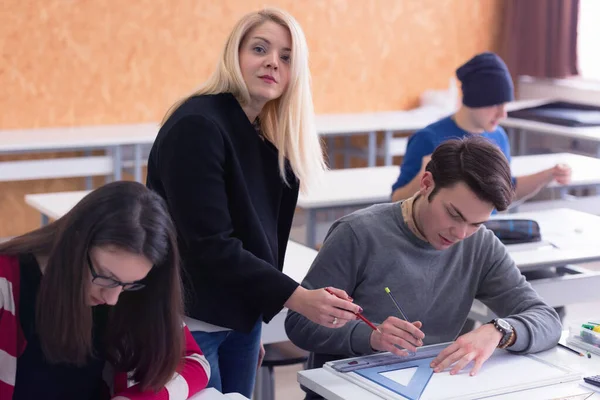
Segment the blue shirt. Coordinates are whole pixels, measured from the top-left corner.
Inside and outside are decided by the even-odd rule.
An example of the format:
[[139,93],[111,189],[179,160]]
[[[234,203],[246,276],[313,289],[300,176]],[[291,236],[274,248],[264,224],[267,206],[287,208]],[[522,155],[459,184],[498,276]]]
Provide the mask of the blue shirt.
[[[392,192],[404,186],[414,179],[421,169],[423,156],[431,155],[436,147],[447,140],[461,138],[473,135],[459,127],[450,115],[414,133],[409,139],[403,162],[400,169],[400,174],[397,180],[392,187]],[[498,145],[510,163],[511,159],[510,152],[510,144],[506,133],[502,127],[498,126],[493,132],[485,132],[480,135],[487,138]],[[513,185],[515,185],[515,180],[513,177]]]

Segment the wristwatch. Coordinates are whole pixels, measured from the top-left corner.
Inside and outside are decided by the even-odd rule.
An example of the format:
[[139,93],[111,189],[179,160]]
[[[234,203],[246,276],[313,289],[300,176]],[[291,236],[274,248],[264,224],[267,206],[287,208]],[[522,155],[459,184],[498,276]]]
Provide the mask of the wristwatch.
[[505,320],[500,318],[497,318],[489,322],[503,335],[497,347],[501,349],[505,349],[514,343],[515,339],[515,331],[511,324]]

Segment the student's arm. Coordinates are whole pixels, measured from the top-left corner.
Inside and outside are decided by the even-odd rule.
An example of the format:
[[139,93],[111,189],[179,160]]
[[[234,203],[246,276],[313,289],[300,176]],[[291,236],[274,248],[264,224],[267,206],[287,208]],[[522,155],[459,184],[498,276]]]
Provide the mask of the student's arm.
[[392,201],[396,202],[402,200],[412,197],[418,191],[420,184],[420,180],[435,148],[434,142],[432,138],[433,133],[425,129],[416,132],[409,140],[406,151],[398,179],[392,187]]
[[167,385],[156,393],[151,391],[140,392],[137,384],[126,389],[126,373],[117,377],[115,386],[117,393],[112,400],[185,400],[192,396],[206,387],[210,376],[210,367],[208,362],[193,338],[187,327],[184,327],[185,341],[186,348],[181,368]]
[[476,297],[489,307],[496,315],[507,320],[514,327],[516,334],[516,341],[508,350],[521,353],[533,353],[545,350],[555,346],[561,335],[561,323],[554,309],[546,304],[526,280],[508,253],[505,246],[496,238],[492,231],[486,230],[481,247],[486,249],[475,260],[488,268],[482,275]]
[[[356,236],[351,226],[345,222],[336,222],[331,228],[309,271],[301,285],[309,289],[332,286],[344,290],[351,296],[364,271],[363,256]],[[360,320],[354,320],[347,323],[342,328],[334,329],[327,328],[314,323],[297,312],[289,311],[286,318],[285,324],[286,332],[291,341],[299,347],[312,352],[353,356],[373,353],[370,344],[371,328]]]
[[570,182],[571,172],[571,168],[563,164],[559,164],[553,167],[531,175],[520,176],[517,178],[515,192],[516,190],[516,200],[525,200],[537,194],[542,189],[554,180],[562,184],[566,184]]

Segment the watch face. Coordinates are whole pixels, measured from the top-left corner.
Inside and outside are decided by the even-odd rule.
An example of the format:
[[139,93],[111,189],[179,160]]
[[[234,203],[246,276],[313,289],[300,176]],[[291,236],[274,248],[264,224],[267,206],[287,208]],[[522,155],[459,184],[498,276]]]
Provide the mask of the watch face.
[[496,322],[499,327],[506,331],[510,331],[511,329],[511,328],[510,324],[506,321],[502,319],[497,319]]

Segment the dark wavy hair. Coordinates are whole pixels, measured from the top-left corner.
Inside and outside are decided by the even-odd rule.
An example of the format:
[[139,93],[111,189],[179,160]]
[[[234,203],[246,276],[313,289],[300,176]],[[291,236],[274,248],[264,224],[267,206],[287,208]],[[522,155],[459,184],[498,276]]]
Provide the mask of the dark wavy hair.
[[175,228],[162,198],[138,182],[119,181],[105,185],[91,192],[64,216],[49,225],[13,239],[0,245],[0,254],[40,254],[48,257],[41,282],[36,304],[36,330],[44,334],[39,335],[43,351],[49,361],[55,363],[63,362],[79,365],[84,364],[93,351],[92,328],[92,308],[86,304],[86,288],[90,279],[86,257],[91,248],[97,246],[111,246],[146,257],[154,265],[144,280],[146,287],[138,291],[123,292],[115,306],[110,308],[104,340],[107,359],[119,371],[134,371],[133,377],[143,389],[159,390],[173,377],[184,353],[182,286]]

